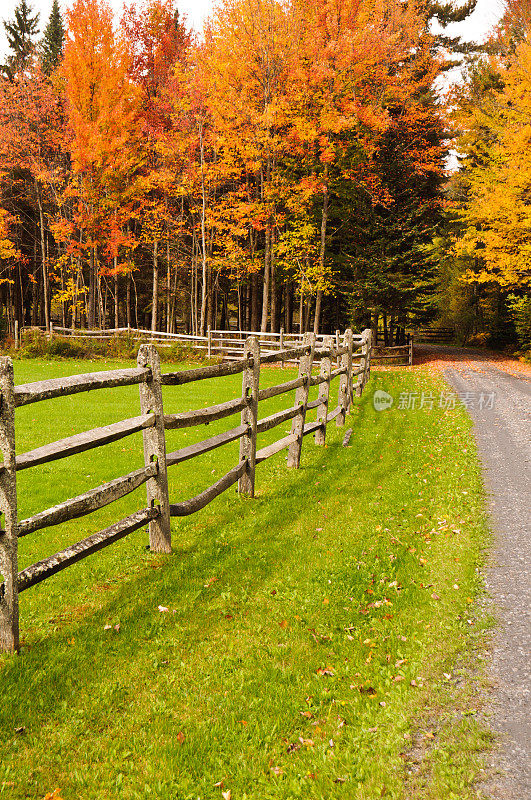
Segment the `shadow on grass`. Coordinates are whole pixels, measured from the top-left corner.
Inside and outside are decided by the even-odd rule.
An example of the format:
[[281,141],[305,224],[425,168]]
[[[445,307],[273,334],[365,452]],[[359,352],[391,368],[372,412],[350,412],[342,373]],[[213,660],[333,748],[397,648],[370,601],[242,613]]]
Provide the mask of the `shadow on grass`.
[[[110,588],[97,611],[82,613],[77,621],[63,620],[56,631],[23,647],[20,657],[7,658],[0,673],[3,699],[0,718],[4,738],[9,741],[16,727],[28,725],[28,734],[37,733],[40,726],[64,717],[66,708],[84,707],[86,697],[101,694],[101,683],[114,675],[115,667],[124,661],[141,663],[162,651],[174,648],[182,652],[199,648],[208,640],[223,635],[227,622],[220,606],[220,586],[242,584],[242,578],[251,582],[252,596],[271,589],[267,583],[292,556],[296,542],[286,540],[286,531],[306,531],[309,507],[324,504],[333,496],[341,500],[346,490],[354,485],[357,507],[367,503],[379,485],[384,492],[386,480],[393,480],[399,465],[398,449],[389,447],[390,436],[397,437],[406,419],[373,414],[370,395],[356,403],[354,417],[347,417],[347,425],[355,428],[348,450],[330,431],[331,444],[325,449],[317,448],[306,438],[300,471],[286,470],[282,455],[265,469],[259,467],[257,477],[258,497],[254,500],[223,497],[199,515],[174,529],[174,553],[168,558],[139,552],[144,565],[139,576],[122,575],[120,586]],[[120,631],[104,630],[104,625],[119,619]],[[370,436],[361,435],[360,426],[372,425]],[[170,612],[159,613],[158,605],[169,606]],[[355,527],[356,518],[347,523]]]

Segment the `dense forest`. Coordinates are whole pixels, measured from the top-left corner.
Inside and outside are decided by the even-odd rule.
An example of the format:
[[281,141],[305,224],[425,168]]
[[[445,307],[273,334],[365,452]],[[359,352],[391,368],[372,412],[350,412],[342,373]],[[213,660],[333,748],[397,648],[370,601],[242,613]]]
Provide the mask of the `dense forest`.
[[[476,2],[455,7],[426,0],[221,0],[200,37],[192,33],[173,0],[150,0],[127,7],[118,23],[104,0],[75,0],[63,17],[56,0],[42,36],[38,36],[38,16],[25,0],[21,1],[5,27],[10,49],[0,77],[0,294],[2,333],[12,337],[16,319],[19,326],[136,327],[203,334],[208,327],[287,332],[384,325],[387,340],[400,341],[406,329],[441,320],[463,339],[531,345],[530,253],[531,17],[527,2],[512,2],[488,46],[476,53],[443,33],[449,23],[467,18]],[[437,88],[457,62],[464,76],[445,98]],[[448,155],[456,147],[461,169],[448,172]]]

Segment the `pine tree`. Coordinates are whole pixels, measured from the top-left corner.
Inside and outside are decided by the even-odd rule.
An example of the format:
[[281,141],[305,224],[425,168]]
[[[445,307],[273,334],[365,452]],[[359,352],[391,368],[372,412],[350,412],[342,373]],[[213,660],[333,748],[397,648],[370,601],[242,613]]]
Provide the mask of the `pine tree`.
[[62,58],[63,45],[65,32],[62,17],[60,11],[58,0],[53,0],[53,3],[48,23],[45,29],[43,39],[40,46],[43,72],[48,75],[58,66]]
[[22,0],[15,9],[13,21],[3,21],[9,47],[12,52],[7,58],[7,63],[2,66],[2,71],[12,80],[17,72],[22,71],[27,67],[35,48],[34,38],[38,31],[39,13],[32,15],[32,9],[26,0]]

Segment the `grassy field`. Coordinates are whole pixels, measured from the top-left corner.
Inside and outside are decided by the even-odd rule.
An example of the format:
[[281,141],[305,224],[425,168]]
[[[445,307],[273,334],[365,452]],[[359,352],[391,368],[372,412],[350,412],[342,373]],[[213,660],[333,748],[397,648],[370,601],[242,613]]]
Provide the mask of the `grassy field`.
[[[257,498],[241,500],[232,489],[194,517],[172,522],[174,552],[162,557],[146,551],[147,535],[142,530],[21,595],[22,650],[18,657],[0,656],[0,798],[41,798],[53,791],[65,800],[151,797],[163,800],[244,800],[422,798],[471,798],[474,752],[484,746],[481,732],[465,721],[458,743],[437,731],[449,675],[470,641],[470,605],[477,591],[476,569],[486,535],[481,480],[465,411],[401,410],[396,402],[400,392],[440,392],[441,386],[427,372],[376,372],[346,421],[354,430],[348,449],[341,446],[345,430],[329,425],[327,448],[315,448],[312,437],[305,438],[300,471],[286,470],[284,453],[257,467]],[[18,474],[20,519],[143,464],[140,434],[110,446]],[[17,410],[17,453],[88,428],[138,414],[138,388],[132,387],[49,401]],[[20,541],[20,569],[146,505],[144,488],[85,519],[33,534]],[[170,470],[170,498],[173,503],[198,493],[237,462],[236,443]],[[241,376],[165,389],[165,412],[173,413],[239,396]],[[114,366],[119,363],[20,361],[15,364],[16,383]],[[411,781],[407,766],[412,740],[421,736],[429,743],[431,764],[422,780]],[[169,450],[237,424],[226,420],[204,428],[168,433]],[[393,409],[377,413],[371,404],[374,389],[388,390],[395,398]],[[293,372],[263,369],[261,386],[287,380]],[[288,405],[283,397],[261,404],[260,417]],[[289,424],[259,438],[259,447],[279,437]]]

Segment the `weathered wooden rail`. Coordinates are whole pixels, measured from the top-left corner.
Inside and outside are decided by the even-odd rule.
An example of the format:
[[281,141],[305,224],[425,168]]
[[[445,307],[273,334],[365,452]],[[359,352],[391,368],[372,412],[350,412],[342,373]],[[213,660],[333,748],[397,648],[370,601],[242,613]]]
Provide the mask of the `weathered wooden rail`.
[[407,343],[390,347],[382,345],[374,346],[373,344],[371,361],[376,365],[381,361],[394,366],[402,366],[407,365],[411,366],[413,363],[414,351],[413,336],[409,335]]
[[[157,331],[133,328],[95,329],[80,329],[64,328],[51,324],[49,330],[41,329],[43,335],[63,337],[80,340],[108,341],[121,337],[127,337],[135,341],[153,343],[163,347],[178,344],[200,351],[208,357],[220,357],[224,360],[237,360],[242,359],[246,342],[249,336],[256,336],[260,341],[262,356],[271,355],[284,350],[300,347],[303,341],[303,336],[297,333],[289,334],[282,329],[277,333],[252,332],[232,330],[208,330],[205,336]],[[326,335],[318,335],[316,339],[316,346],[322,346]],[[340,331],[336,331],[333,338],[339,348]],[[37,330],[33,328],[21,328],[20,334],[21,338],[26,330]],[[294,360],[294,356],[287,354],[285,361]]]
[[[237,482],[240,494],[254,496],[256,465],[287,449],[287,467],[299,468],[303,438],[314,433],[316,445],[325,445],[327,424],[336,419],[336,426],[343,425],[355,391],[359,397],[370,373],[371,331],[355,336],[348,329],[342,337],[325,337],[316,342],[316,336],[306,333],[301,344],[283,343],[283,349],[262,351],[257,336],[247,337],[239,360],[182,371],[161,373],[159,355],[153,343],[140,345],[136,368],[86,374],[15,386],[12,359],[0,357],[0,448],[4,459],[0,466],[0,508],[5,520],[0,536],[0,650],[17,651],[19,644],[19,616],[18,595],[23,591],[148,524],[150,547],[154,552],[171,552],[170,518],[185,516],[197,512]],[[17,472],[113,442],[142,431],[145,466],[20,521],[17,516]],[[15,455],[15,408],[33,403],[94,390],[139,384],[141,415],[91,430]],[[135,491],[145,483],[147,495],[146,507],[19,572],[17,563],[19,538],[39,530],[87,515]],[[181,503],[170,503],[167,474],[169,468],[239,439],[239,463],[200,494]],[[162,388],[242,373],[242,396],[214,406],[172,414],[164,414]],[[165,430],[185,428],[220,420],[240,412],[240,425],[167,454]],[[260,369],[263,364],[280,363],[297,358],[299,366],[297,378],[260,390]],[[295,398],[287,408],[259,419],[259,402],[295,391]],[[291,420],[291,434],[258,449],[258,435]],[[329,410],[331,381],[339,377],[337,406]],[[310,387],[319,386],[318,399],[309,401]],[[306,421],[307,411],[317,410],[316,421]],[[320,363],[319,375],[311,375],[316,362]]]

